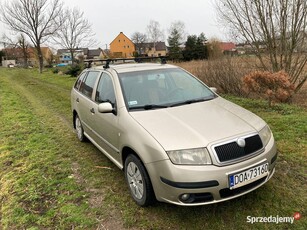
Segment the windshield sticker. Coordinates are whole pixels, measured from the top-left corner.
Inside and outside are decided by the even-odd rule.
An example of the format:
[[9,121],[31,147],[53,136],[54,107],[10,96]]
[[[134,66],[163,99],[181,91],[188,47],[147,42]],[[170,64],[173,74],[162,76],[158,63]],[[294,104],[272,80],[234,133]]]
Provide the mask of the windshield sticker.
[[136,105],[139,103],[136,101],[130,101],[128,102],[129,106]]

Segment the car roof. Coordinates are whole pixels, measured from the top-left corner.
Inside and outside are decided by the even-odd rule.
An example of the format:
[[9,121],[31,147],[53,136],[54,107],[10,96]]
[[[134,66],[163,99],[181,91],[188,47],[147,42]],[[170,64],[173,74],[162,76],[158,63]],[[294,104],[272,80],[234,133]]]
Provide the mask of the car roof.
[[[160,69],[173,68],[179,68],[176,66],[167,64],[153,63],[126,63],[128,64],[124,64],[110,65],[109,68],[110,69],[114,70],[119,73],[133,72],[137,71],[150,70]],[[102,66],[95,66],[97,67],[93,67],[90,69],[98,70],[102,70],[106,69]]]

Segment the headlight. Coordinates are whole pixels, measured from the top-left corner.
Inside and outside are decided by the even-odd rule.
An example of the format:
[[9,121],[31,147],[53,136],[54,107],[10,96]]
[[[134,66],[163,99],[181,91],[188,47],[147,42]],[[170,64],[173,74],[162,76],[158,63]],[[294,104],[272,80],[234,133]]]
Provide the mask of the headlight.
[[267,124],[263,129],[259,131],[259,134],[262,141],[264,148],[267,145],[271,138],[271,137],[272,134],[270,129]]
[[170,159],[174,164],[187,165],[207,165],[212,163],[211,160],[210,156],[207,149],[205,148],[200,148],[196,149],[178,150],[172,151],[168,151],[167,153]]

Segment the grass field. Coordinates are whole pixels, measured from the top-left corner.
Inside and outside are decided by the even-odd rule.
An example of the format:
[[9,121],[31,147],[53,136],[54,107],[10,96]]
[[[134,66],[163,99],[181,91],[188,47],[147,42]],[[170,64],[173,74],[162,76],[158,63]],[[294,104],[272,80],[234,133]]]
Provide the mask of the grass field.
[[[307,112],[305,108],[291,105],[276,105],[269,109],[266,102],[229,96],[227,98],[258,114],[268,122],[276,138],[279,154],[275,175],[268,183],[257,190],[242,197],[222,203],[198,207],[182,207],[161,203],[145,208],[138,207],[131,199],[124,178],[124,174],[90,143],[79,143],[72,127],[70,107],[70,90],[76,78],[56,75],[49,72],[39,75],[36,70],[0,69],[0,229],[123,229],[127,228],[140,229],[307,229],[307,171]],[[296,220],[292,225],[288,223],[247,223],[247,216],[270,216],[291,217],[298,211],[302,216],[300,220]]]

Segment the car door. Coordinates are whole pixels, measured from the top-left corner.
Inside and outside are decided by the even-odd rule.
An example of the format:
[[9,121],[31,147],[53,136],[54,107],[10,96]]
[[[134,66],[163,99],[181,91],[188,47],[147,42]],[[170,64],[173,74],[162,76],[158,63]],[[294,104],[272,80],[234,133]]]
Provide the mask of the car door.
[[116,97],[115,93],[114,86],[111,76],[107,73],[103,73],[100,77],[96,88],[95,95],[95,101],[90,109],[95,112],[92,114],[91,126],[93,129],[95,142],[101,147],[105,154],[106,154],[118,163],[120,162],[119,147],[119,136],[118,121],[118,117],[115,112],[113,113],[98,113],[98,105],[101,103],[108,102],[112,104],[115,111],[116,109]]
[[101,72],[97,71],[88,71],[87,75],[84,78],[80,84],[79,90],[79,94],[76,97],[77,108],[77,112],[82,122],[85,133],[87,133],[92,139],[93,135],[93,130],[91,126],[92,121],[92,117],[93,110],[92,112],[93,96],[94,88],[97,83],[98,78]]

